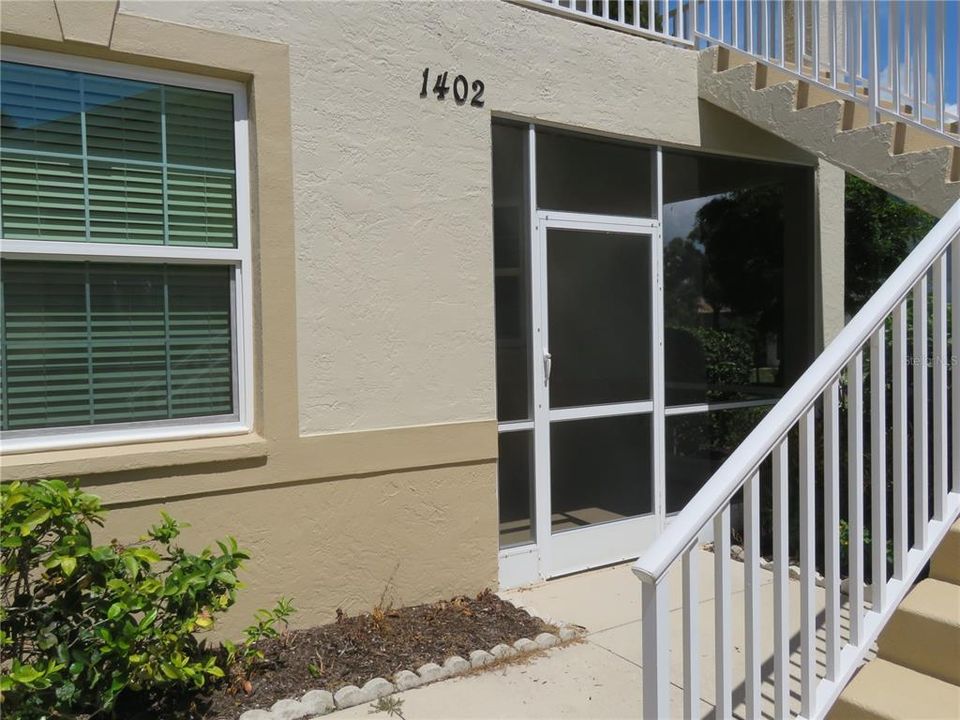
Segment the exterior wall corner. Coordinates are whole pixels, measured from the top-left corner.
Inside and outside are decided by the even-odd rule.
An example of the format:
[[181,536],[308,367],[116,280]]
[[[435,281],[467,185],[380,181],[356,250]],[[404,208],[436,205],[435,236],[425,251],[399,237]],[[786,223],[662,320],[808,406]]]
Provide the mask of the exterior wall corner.
[[816,236],[817,258],[816,276],[818,284],[817,293],[820,304],[819,320],[821,328],[818,344],[821,349],[832,340],[845,325],[845,272],[844,265],[845,243],[845,172],[839,167],[821,159],[818,163],[816,177],[816,193],[817,223]]

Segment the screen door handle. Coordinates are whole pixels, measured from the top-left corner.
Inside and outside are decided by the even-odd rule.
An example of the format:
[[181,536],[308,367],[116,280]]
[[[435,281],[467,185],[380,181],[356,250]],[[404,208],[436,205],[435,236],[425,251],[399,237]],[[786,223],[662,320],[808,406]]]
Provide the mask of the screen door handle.
[[549,383],[552,367],[552,356],[550,352],[544,349],[543,357],[544,369],[545,383]]

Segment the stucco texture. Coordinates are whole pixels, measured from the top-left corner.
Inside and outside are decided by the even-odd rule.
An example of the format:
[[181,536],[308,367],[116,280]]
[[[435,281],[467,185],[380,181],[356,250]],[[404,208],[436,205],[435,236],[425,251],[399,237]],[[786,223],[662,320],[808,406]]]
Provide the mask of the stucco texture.
[[471,498],[494,498],[496,480],[492,463],[474,464],[316,482],[295,483],[251,491],[186,498],[168,502],[113,508],[100,539],[133,540],[158,521],[161,510],[190,525],[181,538],[183,546],[194,551],[230,534],[252,555],[240,577],[246,586],[223,629],[229,635],[248,623],[255,609],[271,605],[281,595],[292,597],[299,612],[292,622],[299,627],[333,619],[337,607],[352,612],[371,609],[381,596],[397,605],[431,601],[455,592],[475,593],[494,583],[497,551],[496,502],[471,502]]
[[[239,79],[250,86],[252,126],[257,419],[250,436],[53,451],[3,458],[3,477],[78,476],[113,509],[105,537],[134,538],[164,509],[191,525],[184,539],[190,548],[230,533],[252,552],[244,600],[224,630],[234,633],[250,611],[285,593],[302,609],[296,624],[323,622],[340,606],[348,612],[371,608],[389,581],[395,602],[419,602],[495,584],[497,571],[496,428],[490,124],[496,114],[643,141],[815,165],[815,158],[698,99],[696,53],[494,0],[467,2],[122,2],[118,14],[111,3],[74,2],[60,15],[52,2],[3,3],[3,42]],[[485,81],[484,108],[419,95],[423,67]],[[835,203],[821,206],[822,214],[839,212]],[[843,240],[821,232],[820,244]]]
[[[490,161],[490,120],[493,113],[669,144],[702,145],[809,162],[811,158],[698,101],[696,53],[542,13],[499,0],[467,2],[159,2],[140,0],[120,4],[124,11],[287,43],[290,51],[296,221],[299,397],[300,432],[310,434],[495,417]],[[482,109],[419,95],[424,67],[430,67],[430,89],[438,71],[485,82],[485,105]]]

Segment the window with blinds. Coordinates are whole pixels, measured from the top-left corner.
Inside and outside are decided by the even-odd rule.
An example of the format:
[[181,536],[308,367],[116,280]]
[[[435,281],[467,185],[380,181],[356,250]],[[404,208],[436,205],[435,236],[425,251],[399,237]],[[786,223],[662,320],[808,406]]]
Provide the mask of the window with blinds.
[[[0,429],[7,435],[59,428],[170,424],[187,418],[237,420],[240,279],[245,254],[239,252],[236,143],[233,93],[126,78],[39,64],[3,61],[0,65],[0,339]],[[64,242],[85,244],[86,248],[63,254]],[[190,251],[206,248],[202,263]]]
[[0,71],[0,105],[3,109],[0,130],[0,170],[3,180],[2,204],[3,238],[18,239],[219,247],[236,247],[236,201],[232,94],[186,89],[3,61]]

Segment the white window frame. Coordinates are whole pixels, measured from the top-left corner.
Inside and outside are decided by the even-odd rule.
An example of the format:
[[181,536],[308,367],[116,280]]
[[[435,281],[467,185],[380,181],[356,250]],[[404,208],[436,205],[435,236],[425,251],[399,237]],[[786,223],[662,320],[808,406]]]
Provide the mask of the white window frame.
[[2,60],[39,66],[232,94],[234,117],[236,216],[237,248],[217,248],[159,245],[155,246],[107,243],[0,239],[0,260],[28,260],[219,265],[232,268],[233,401],[235,412],[230,415],[18,430],[0,432],[0,452],[6,454],[61,449],[244,434],[253,428],[253,290],[251,248],[249,129],[246,87],[241,82],[3,45]]

